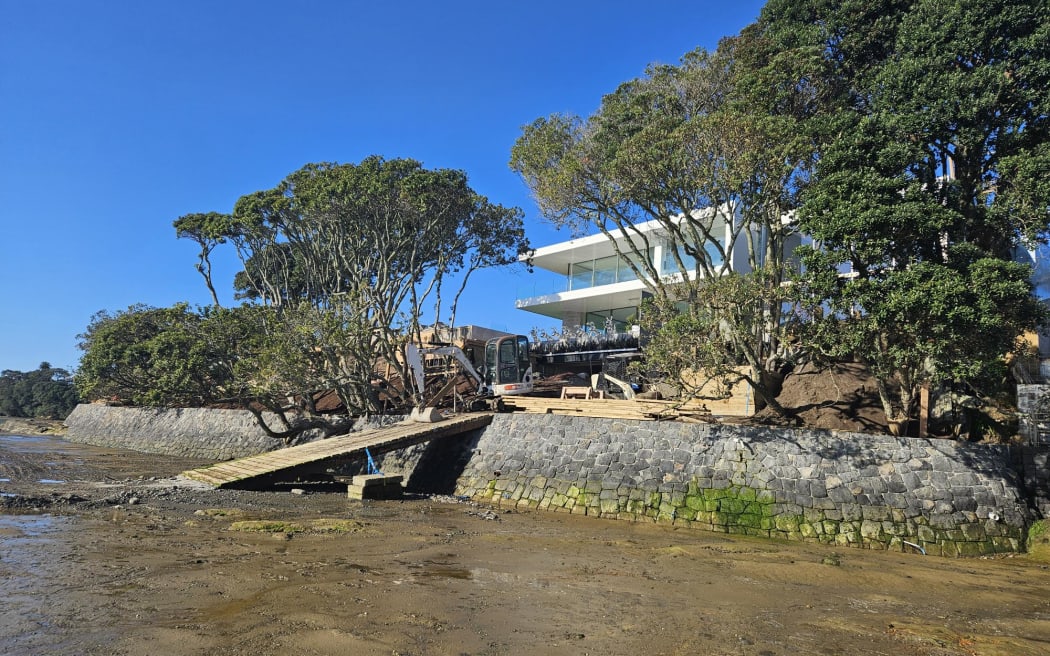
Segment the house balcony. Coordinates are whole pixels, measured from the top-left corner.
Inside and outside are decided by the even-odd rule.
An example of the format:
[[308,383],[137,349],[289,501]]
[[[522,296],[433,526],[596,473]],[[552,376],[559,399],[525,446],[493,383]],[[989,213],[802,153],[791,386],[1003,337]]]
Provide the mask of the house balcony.
[[562,280],[559,286],[561,290],[553,289],[547,293],[541,293],[516,300],[514,307],[559,320],[572,316],[584,317],[589,313],[608,310],[613,308],[640,307],[646,288],[645,284],[637,278],[614,283],[572,289],[569,280]]

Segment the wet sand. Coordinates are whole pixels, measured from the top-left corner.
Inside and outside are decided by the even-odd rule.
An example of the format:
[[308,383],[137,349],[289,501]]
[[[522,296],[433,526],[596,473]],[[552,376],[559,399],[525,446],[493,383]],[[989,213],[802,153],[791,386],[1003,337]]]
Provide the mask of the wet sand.
[[360,503],[335,492],[312,493],[215,491],[172,476],[198,462],[75,445],[52,437],[22,438],[0,435],[0,489],[6,514],[0,516],[0,576],[6,593],[0,623],[1,654],[733,654],[1050,654],[1050,569],[1024,556],[959,560],[748,539],[684,529],[539,512],[507,512],[444,497]]

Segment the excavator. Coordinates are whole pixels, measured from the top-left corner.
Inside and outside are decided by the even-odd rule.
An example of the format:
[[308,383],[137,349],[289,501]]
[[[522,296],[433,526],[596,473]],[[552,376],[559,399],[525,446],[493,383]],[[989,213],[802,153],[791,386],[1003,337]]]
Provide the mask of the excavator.
[[466,375],[476,382],[479,396],[498,400],[501,396],[527,394],[533,391],[533,372],[529,356],[530,346],[528,338],[522,335],[509,335],[488,340],[485,344],[483,360],[479,371],[459,347],[452,345],[420,346],[408,343],[405,353],[406,363],[411,372],[417,390],[421,392],[425,400],[423,405],[412,410],[411,419],[423,422],[437,421],[440,415],[435,408],[426,406],[426,400],[436,403],[456,387],[457,379],[456,375],[448,376],[443,386],[435,392],[427,389],[426,373],[428,361],[438,359],[446,363],[450,360]]

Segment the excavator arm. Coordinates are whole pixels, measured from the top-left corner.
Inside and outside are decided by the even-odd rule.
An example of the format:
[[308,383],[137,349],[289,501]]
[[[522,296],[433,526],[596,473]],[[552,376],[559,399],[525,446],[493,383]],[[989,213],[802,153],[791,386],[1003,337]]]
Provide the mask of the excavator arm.
[[487,389],[482,378],[460,348],[453,346],[420,347],[411,343],[406,346],[406,363],[411,371],[417,389],[421,395],[425,389],[425,381],[424,358],[429,355],[445,356],[453,358],[461,368],[465,374],[473,378],[477,383],[480,391]]

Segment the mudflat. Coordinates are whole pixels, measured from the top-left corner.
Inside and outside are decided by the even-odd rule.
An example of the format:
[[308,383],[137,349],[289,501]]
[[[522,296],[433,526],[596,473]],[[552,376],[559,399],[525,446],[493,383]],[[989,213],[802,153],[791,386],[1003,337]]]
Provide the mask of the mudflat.
[[845,654],[1017,655],[1050,653],[1050,569],[1026,556],[956,559],[748,539],[675,527],[542,512],[509,512],[446,496],[416,496],[400,501],[352,501],[334,488],[262,492],[216,491],[177,477],[178,472],[207,463],[71,444],[57,437],[0,435],[0,576],[4,594],[0,625],[0,654],[170,654],[174,655],[353,654],[451,655],[466,654],[724,654],[728,655]]

